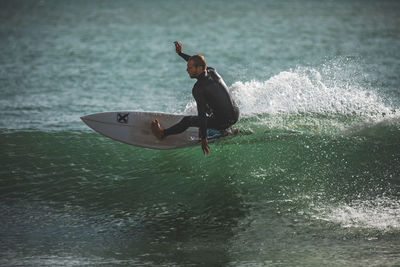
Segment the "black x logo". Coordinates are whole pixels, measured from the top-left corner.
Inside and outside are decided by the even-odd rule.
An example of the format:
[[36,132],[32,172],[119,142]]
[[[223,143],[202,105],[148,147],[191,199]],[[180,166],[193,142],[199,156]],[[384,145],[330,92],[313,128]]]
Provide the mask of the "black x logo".
[[117,116],[117,121],[120,123],[126,123],[124,124],[128,123],[128,117],[129,113],[124,114],[118,113]]

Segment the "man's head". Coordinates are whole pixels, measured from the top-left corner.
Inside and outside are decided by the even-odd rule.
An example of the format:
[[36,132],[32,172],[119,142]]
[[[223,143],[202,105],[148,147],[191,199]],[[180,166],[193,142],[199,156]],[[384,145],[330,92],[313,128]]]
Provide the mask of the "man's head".
[[192,78],[196,78],[202,73],[206,70],[206,62],[204,56],[200,54],[196,54],[196,55],[190,57],[187,63],[187,71],[190,77]]

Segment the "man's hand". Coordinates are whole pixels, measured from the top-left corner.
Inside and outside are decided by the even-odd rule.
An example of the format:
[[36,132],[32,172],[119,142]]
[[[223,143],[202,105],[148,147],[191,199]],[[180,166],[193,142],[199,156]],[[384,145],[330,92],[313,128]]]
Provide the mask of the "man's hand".
[[174,43],[175,45],[176,53],[178,53],[178,54],[182,52],[182,43],[178,41],[175,41]]
[[201,141],[201,146],[204,154],[208,154],[210,153],[210,149],[209,147],[207,138],[202,138]]

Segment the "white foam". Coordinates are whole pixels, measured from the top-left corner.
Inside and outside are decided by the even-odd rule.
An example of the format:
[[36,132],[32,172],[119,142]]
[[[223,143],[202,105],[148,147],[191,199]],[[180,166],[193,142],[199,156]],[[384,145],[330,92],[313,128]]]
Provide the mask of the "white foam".
[[322,207],[317,209],[317,214],[314,215],[315,218],[332,222],[337,223],[346,228],[350,227],[363,228],[368,228],[380,230],[389,230],[391,229],[400,230],[400,201],[387,198],[378,198],[374,200],[355,201],[349,204],[344,204],[333,207]]
[[321,72],[313,68],[299,67],[293,70],[284,71],[276,75],[265,81],[235,82],[231,87],[232,94],[240,107],[242,115],[247,116],[266,113],[270,114],[283,113],[313,113],[354,114],[365,116],[373,116],[391,113],[393,109],[385,105],[384,102],[376,92],[364,89],[355,81],[345,81],[337,79],[335,75],[331,76],[322,75]]
[[185,109],[183,113],[186,115],[197,115],[197,106],[195,101],[193,99],[191,102],[187,103]]
[[[328,120],[326,125],[319,119],[309,123],[319,131],[325,129],[330,132],[337,128],[340,132],[346,131],[350,123],[358,128],[363,124],[373,125],[382,121],[400,118],[400,110],[392,107],[379,94],[379,88],[373,88],[373,83],[367,75],[363,74],[362,65],[345,58],[331,61],[316,67],[299,67],[278,73],[264,81],[253,80],[249,81],[238,81],[229,86],[233,97],[239,106],[241,117],[251,117],[264,114],[276,115],[272,121],[257,120],[262,124],[283,126],[286,122],[281,123],[279,118],[300,114],[313,115],[344,116],[348,118],[345,122]],[[194,100],[186,105],[184,114],[193,115],[197,114],[196,104]]]

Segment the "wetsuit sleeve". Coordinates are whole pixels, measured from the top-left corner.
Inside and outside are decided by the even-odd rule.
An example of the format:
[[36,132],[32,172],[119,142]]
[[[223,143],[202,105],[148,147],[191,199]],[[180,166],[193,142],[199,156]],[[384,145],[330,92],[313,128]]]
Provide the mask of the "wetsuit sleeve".
[[181,52],[177,54],[182,57],[185,61],[188,61],[191,56],[188,55],[184,53]]
[[207,138],[207,121],[206,112],[207,108],[205,99],[204,94],[201,93],[201,89],[200,91],[199,88],[194,88],[193,93],[193,95],[196,101],[198,113],[198,117],[200,122],[200,128],[201,138]]

